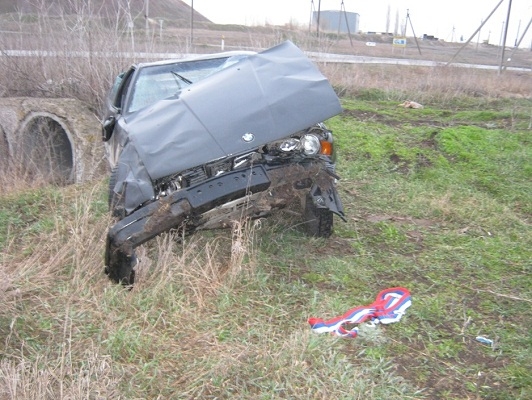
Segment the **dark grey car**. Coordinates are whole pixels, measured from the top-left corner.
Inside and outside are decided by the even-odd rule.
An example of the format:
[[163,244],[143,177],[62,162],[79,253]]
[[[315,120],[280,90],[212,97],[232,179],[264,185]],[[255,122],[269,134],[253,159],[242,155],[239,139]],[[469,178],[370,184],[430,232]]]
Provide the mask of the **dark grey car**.
[[260,53],[240,52],[206,56],[191,60],[170,61],[134,65],[117,79],[109,98],[109,107],[102,130],[112,171],[110,176],[109,204],[113,214],[120,220],[108,231],[104,269],[111,279],[126,285],[134,283],[135,248],[162,233],[177,228],[191,232],[195,230],[227,227],[240,218],[259,218],[295,202],[301,202],[304,221],[310,235],[327,237],[332,233],[333,213],[344,219],[343,208],[336,189],[335,156],[332,133],[321,122],[341,112],[339,100],[327,80],[304,54],[289,41]]

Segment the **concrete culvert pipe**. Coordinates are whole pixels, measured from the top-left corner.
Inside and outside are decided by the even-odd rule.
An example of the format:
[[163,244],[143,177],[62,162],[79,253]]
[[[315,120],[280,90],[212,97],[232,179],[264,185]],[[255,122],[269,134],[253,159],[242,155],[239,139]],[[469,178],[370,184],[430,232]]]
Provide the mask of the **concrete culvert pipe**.
[[75,175],[72,142],[71,136],[63,124],[48,113],[31,113],[26,119],[20,129],[19,133],[20,137],[17,148],[15,151],[19,158],[16,162],[21,166],[21,171],[23,175],[35,180],[42,180],[58,184],[69,184],[75,182]]
[[60,185],[83,182],[103,175],[107,169],[101,137],[101,126],[98,117],[86,104],[74,99],[7,98],[1,98],[0,103],[0,133],[4,133],[0,139],[0,168],[5,171],[15,172],[15,176],[32,180],[43,180]]

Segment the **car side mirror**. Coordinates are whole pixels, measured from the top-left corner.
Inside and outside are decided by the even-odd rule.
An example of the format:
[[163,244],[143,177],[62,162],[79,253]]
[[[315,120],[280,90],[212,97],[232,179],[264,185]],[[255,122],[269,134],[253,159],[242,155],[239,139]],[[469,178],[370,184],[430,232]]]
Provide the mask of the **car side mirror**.
[[108,141],[111,137],[115,127],[116,119],[114,116],[111,116],[105,120],[102,125],[102,138],[104,142]]

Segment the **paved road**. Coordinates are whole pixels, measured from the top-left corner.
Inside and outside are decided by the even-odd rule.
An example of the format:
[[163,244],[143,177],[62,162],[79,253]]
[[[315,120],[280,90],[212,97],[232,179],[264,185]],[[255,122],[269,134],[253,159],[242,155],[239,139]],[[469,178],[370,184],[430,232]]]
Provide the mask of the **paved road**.
[[[308,57],[320,62],[349,63],[372,64],[406,65],[415,66],[426,66],[431,67],[442,66],[446,66],[447,62],[440,62],[425,60],[388,58],[382,57],[373,57],[325,53],[307,52]],[[499,70],[499,66],[494,65],[472,64],[462,63],[452,63],[451,66],[457,67],[492,70]],[[528,68],[512,67],[506,67],[506,70],[517,71],[532,71],[532,67]]]
[[[88,52],[69,52],[14,50],[1,50],[0,56],[23,57],[77,57],[90,58],[88,57],[117,58],[152,59],[156,60],[161,59],[180,59],[203,55],[204,54],[186,53],[156,53],[138,52],[132,53],[128,52],[116,53],[96,52],[91,54]],[[378,64],[420,66],[434,67],[447,65],[448,63],[425,60],[403,59],[336,54],[317,52],[306,52],[308,57],[317,62],[359,64]],[[498,70],[499,66],[493,65],[472,64],[460,63],[453,63],[452,66],[456,67],[480,69],[493,70]],[[532,68],[506,67],[506,70],[527,72],[532,71]]]

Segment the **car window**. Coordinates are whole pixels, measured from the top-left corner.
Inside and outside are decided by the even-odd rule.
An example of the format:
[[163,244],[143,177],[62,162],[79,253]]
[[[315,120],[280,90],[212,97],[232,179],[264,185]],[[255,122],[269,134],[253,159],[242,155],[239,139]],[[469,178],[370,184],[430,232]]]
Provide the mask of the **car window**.
[[132,75],[133,75],[134,69],[130,69],[129,71],[119,74],[116,78],[112,89],[110,95],[111,104],[117,109],[119,110],[122,108],[126,93],[127,93],[127,89],[130,83]]
[[124,79],[125,72],[121,72],[115,79],[112,88],[109,94],[109,97],[114,104],[114,99],[116,99],[116,96],[121,83],[122,83],[123,77]]
[[141,69],[134,84],[129,102],[128,112],[134,112],[140,109],[156,102],[174,95],[184,88],[204,78],[241,60],[244,56],[231,56],[205,60],[196,60],[164,65],[146,66]]

